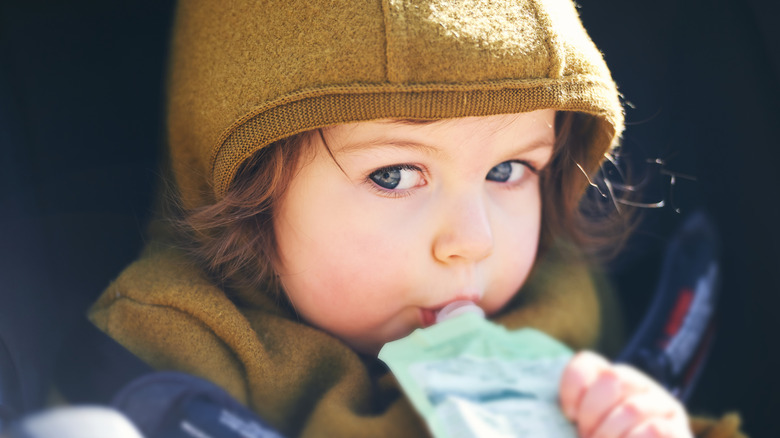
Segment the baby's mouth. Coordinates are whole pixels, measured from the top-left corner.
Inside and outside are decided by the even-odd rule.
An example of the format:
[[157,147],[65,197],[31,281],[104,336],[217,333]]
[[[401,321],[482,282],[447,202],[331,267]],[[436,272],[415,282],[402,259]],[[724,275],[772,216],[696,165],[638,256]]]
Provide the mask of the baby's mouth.
[[445,319],[454,317],[466,312],[478,313],[484,316],[485,314],[483,310],[476,304],[474,300],[462,299],[457,299],[436,308],[425,308],[421,309],[423,327],[426,328],[444,320]]
[[424,328],[430,327],[435,324],[436,320],[436,316],[439,310],[433,309],[426,309],[421,309],[422,319],[422,324]]

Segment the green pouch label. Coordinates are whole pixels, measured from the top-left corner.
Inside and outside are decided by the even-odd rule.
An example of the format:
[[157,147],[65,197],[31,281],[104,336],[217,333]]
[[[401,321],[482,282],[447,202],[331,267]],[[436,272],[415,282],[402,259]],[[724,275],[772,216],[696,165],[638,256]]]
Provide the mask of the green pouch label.
[[576,437],[576,432],[572,424],[563,416],[558,404],[558,387],[563,369],[573,354],[569,348],[540,331],[529,329],[509,331],[478,316],[467,314],[414,332],[405,338],[385,344],[378,357],[389,366],[413,405],[421,415],[436,438],[485,437]]

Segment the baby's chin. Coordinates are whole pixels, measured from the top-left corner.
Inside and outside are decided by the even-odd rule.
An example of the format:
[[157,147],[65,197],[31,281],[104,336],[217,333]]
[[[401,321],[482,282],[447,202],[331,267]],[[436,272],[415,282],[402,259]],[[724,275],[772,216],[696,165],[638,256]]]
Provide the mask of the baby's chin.
[[369,357],[376,358],[384,345],[389,342],[402,338],[406,335],[391,338],[385,341],[383,340],[365,341],[357,343],[353,341],[345,341],[349,347],[361,355]]
[[387,336],[358,339],[342,339],[348,346],[358,353],[365,356],[376,358],[382,348],[385,344],[405,337],[412,333],[417,327],[410,327],[407,329],[401,330],[397,330]]

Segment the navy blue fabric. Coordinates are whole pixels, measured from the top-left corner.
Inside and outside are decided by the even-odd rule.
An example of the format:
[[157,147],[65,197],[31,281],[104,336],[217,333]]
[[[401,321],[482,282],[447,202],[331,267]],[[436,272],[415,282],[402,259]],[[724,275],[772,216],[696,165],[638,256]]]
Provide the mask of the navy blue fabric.
[[19,379],[15,364],[5,344],[4,340],[0,339],[0,431],[4,430],[18,418],[19,414],[19,407],[22,406],[21,397],[21,391]]
[[720,280],[720,245],[718,235],[708,216],[701,212],[696,212],[688,217],[669,243],[652,303],[639,327],[618,357],[616,361],[632,364],[652,377],[684,402],[692,393],[710,347],[715,327]]
[[64,342],[66,353],[59,360],[55,375],[59,390],[66,399],[72,403],[97,404],[109,405],[118,392],[130,382],[154,371],[151,367],[103,332],[84,319]]
[[132,382],[117,395],[112,405],[133,421],[146,438],[194,438],[206,436],[224,438],[283,438],[278,432],[248,409],[239,403],[223,390],[212,383],[187,374],[175,372],[159,372],[146,375]]

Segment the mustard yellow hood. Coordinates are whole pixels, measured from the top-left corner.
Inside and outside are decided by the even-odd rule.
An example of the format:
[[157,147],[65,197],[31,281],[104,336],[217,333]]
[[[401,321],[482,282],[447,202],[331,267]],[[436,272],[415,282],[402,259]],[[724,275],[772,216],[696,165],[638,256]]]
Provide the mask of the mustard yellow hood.
[[343,0],[316,2],[311,0],[223,1],[181,0],[175,21],[169,82],[168,133],[174,171],[186,209],[214,202],[225,193],[241,164],[256,151],[274,141],[310,129],[339,123],[384,118],[446,118],[522,112],[545,108],[585,112],[598,117],[602,124],[590,137],[591,155],[600,157],[613,145],[623,128],[623,115],[616,88],[600,53],[582,27],[573,3],[568,0],[525,0],[509,1],[475,0]]

